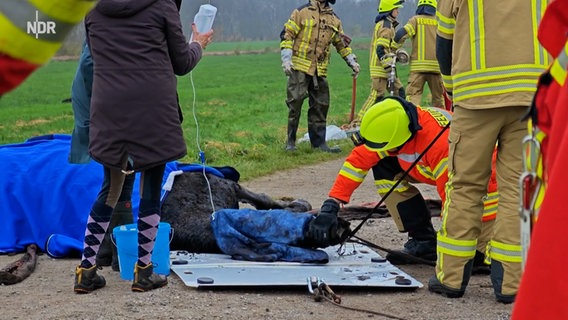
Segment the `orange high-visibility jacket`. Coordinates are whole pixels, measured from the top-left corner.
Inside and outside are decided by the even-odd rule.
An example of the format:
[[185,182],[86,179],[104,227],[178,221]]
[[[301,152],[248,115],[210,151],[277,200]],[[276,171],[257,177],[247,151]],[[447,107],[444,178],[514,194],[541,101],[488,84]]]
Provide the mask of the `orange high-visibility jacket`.
[[[402,169],[407,170],[417,158],[435,138],[446,124],[451,120],[451,112],[437,108],[417,107],[418,121],[422,129],[418,131],[412,139],[404,144],[397,152],[378,152],[370,150],[363,145],[355,147],[345,161],[328,195],[344,202],[348,203],[352,194],[360,185],[371,168],[378,164],[381,159],[387,156],[396,156]],[[445,185],[448,179],[447,169],[449,148],[448,141],[449,130],[446,130],[420,160],[414,168],[409,172],[409,176],[415,181],[431,185],[435,185],[442,201],[445,202]],[[495,218],[498,198],[495,171],[493,169],[488,188],[488,194],[485,205],[483,220],[487,221]]]

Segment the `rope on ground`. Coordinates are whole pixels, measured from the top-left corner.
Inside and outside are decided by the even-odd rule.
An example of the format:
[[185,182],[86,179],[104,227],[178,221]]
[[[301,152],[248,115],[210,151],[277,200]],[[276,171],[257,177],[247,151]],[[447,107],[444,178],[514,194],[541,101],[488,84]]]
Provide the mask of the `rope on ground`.
[[389,319],[402,320],[406,320],[406,319],[398,317],[385,313],[366,309],[347,306],[341,304],[341,297],[333,292],[329,286],[323,282],[320,282],[316,290],[311,290],[314,296],[314,300],[317,302],[326,301],[332,304],[341,308],[353,311],[362,312],[375,315],[384,317]]
[[326,301],[334,305],[344,309],[355,311],[363,312],[391,319],[400,320],[407,320],[386,313],[372,310],[365,309],[346,306],[341,304],[341,297],[337,294],[324,282],[319,278],[313,276],[308,278],[308,291],[314,295],[314,300],[317,302]]

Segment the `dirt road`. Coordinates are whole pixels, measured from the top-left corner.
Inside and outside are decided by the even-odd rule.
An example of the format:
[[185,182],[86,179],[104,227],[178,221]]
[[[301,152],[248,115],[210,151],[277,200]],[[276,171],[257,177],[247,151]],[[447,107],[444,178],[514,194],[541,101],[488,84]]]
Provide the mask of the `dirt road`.
[[[79,259],[52,259],[45,255],[41,255],[35,272],[23,282],[10,286],[0,286],[0,300],[2,304],[0,319],[291,319],[295,320],[332,319],[389,319],[381,316],[340,308],[325,302],[316,302],[306,289],[265,289],[197,290],[186,286],[173,272],[167,287],[145,293],[134,293],[130,291],[130,282],[121,280],[119,274],[106,268],[100,272],[107,278],[107,287],[87,295],[77,295],[73,291],[74,268]],[[473,276],[464,297],[459,299],[447,299],[428,292],[426,285],[429,277],[433,275],[433,267],[421,265],[399,266],[404,271],[423,283],[426,287],[412,291],[372,290],[367,289],[353,290],[334,289],[342,298],[342,304],[349,307],[378,311],[409,320],[429,319],[434,320],[450,319],[501,320],[509,319],[512,307],[495,302],[489,276]],[[306,199],[316,208],[327,198],[327,193],[343,161],[335,160],[313,166],[304,167],[293,172],[282,172],[243,183],[247,187],[254,191],[265,193],[275,198],[286,196]],[[390,218],[374,220],[362,228],[358,235],[381,246],[396,249],[406,241],[405,235],[398,232]],[[374,187],[370,178],[353,194],[353,204],[377,201]],[[17,259],[17,256],[0,256],[0,268]],[[435,225],[439,225],[439,218],[434,218]],[[426,190],[431,197],[434,193],[430,190]]]

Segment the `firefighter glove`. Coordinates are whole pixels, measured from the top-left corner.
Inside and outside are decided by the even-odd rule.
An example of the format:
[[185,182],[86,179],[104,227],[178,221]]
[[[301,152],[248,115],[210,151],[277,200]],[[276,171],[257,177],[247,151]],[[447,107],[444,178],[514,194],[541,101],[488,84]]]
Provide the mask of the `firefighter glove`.
[[393,54],[386,54],[380,59],[380,63],[382,67],[386,69],[392,67],[394,60],[395,55]]
[[347,63],[351,68],[353,71],[353,76],[357,76],[360,71],[360,66],[357,61],[357,57],[353,54],[352,53],[348,55],[347,55],[345,59]]
[[397,62],[403,64],[408,64],[410,60],[410,57],[406,50],[405,50],[402,48],[401,48],[397,50],[396,51]]
[[285,74],[289,76],[291,75],[293,67],[292,60],[292,49],[282,49],[281,51],[281,55],[282,67]]
[[314,246],[323,248],[329,246],[331,240],[337,236],[337,231],[338,221],[337,216],[339,209],[339,205],[334,199],[326,199],[323,203],[319,213],[317,215],[309,224],[308,236],[313,242]]

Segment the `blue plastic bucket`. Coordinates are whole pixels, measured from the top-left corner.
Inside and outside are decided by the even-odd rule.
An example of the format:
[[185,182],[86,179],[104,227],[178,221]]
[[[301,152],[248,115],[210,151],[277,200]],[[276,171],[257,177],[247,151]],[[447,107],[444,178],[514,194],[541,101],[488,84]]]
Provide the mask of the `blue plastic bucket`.
[[[125,280],[134,280],[134,268],[138,258],[138,239],[137,224],[128,224],[126,225],[118,226],[113,229],[113,234],[117,248],[120,272],[121,278]],[[155,273],[163,275],[169,275],[170,271],[169,246],[170,242],[171,228],[170,223],[160,222],[158,228],[155,244],[151,260],[153,265],[153,269]]]

